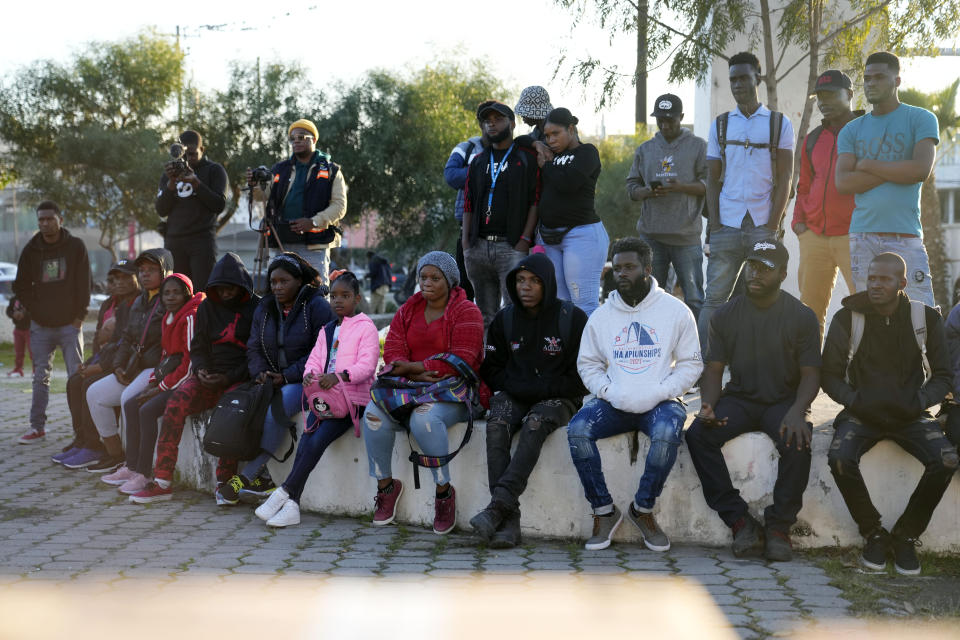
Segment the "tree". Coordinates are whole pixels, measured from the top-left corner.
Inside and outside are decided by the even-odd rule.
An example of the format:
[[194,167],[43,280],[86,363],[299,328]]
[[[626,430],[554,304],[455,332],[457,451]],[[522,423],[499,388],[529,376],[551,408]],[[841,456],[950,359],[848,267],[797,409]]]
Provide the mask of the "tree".
[[100,229],[100,245],[115,255],[114,246],[122,229],[132,217],[142,224],[155,224],[157,220],[153,205],[153,196],[164,158],[160,149],[160,131],[164,125],[163,112],[181,85],[183,57],[173,44],[149,31],[129,40],[112,43],[91,43],[66,66],[49,61],[37,61],[4,80],[0,89],[0,138],[7,144],[9,160],[17,177],[34,193],[58,201],[72,221],[76,217]]

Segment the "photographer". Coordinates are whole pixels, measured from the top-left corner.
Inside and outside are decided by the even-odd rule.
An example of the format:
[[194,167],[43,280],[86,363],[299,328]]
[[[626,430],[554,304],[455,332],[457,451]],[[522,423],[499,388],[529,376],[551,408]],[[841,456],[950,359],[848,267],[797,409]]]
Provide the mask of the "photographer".
[[[184,148],[183,156],[165,164],[156,201],[156,210],[159,216],[165,219],[164,247],[173,254],[175,271],[188,275],[198,292],[204,290],[217,256],[216,237],[217,216],[224,210],[226,202],[227,176],[224,167],[205,158],[201,134],[187,129],[180,135],[179,142]],[[176,151],[173,146],[171,150],[172,157]]]
[[[322,284],[329,285],[329,249],[339,247],[341,230],[336,225],[345,216],[347,205],[347,189],[340,166],[330,161],[330,156],[315,149],[319,131],[312,121],[301,119],[290,125],[288,132],[292,155],[271,167],[272,181],[267,197],[267,216],[274,223],[277,235],[285,250],[297,252],[320,273]],[[248,185],[258,187],[253,171],[247,168]]]

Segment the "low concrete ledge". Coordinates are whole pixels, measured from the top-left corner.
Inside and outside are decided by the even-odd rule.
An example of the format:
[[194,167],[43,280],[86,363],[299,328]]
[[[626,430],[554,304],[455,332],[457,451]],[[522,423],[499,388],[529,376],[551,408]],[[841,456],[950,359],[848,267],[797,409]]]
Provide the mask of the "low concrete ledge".
[[[586,538],[591,534],[592,519],[570,456],[564,427],[548,437],[539,462],[521,499],[523,533],[543,537]],[[306,485],[301,504],[303,509],[339,515],[362,516],[372,513],[375,483],[369,476],[364,443],[350,431],[329,447]],[[813,442],[813,465],[794,537],[794,545],[803,548],[858,545],[862,542],[827,466],[827,452],[833,433],[830,421],[815,428]],[[720,546],[730,543],[730,532],[704,501],[699,480],[684,442],[656,509],[658,521],[672,541]],[[874,500],[889,529],[903,510],[922,472],[922,465],[890,441],[880,443],[864,456],[862,470]],[[755,515],[762,518],[763,508],[771,502],[778,457],[772,442],[763,434],[753,433],[736,438],[724,447],[724,454],[734,482]],[[459,527],[469,530],[468,520],[488,503],[484,421],[477,421],[471,443],[450,463],[452,482],[457,489],[457,511]],[[406,490],[397,510],[399,522],[431,526],[433,518],[433,483],[429,470],[420,469],[423,488],[415,492],[406,436],[398,434],[393,460],[393,474],[403,482]],[[637,465],[629,464],[627,435],[598,442],[609,489],[621,509],[628,504],[636,490],[649,440],[642,436]],[[213,491],[215,459],[201,452],[198,437],[202,435],[204,416],[192,417],[181,442],[178,469],[183,482],[201,490]],[[927,550],[960,552],[960,482],[953,481],[921,540]],[[269,467],[275,481],[282,482],[292,466],[293,455],[284,465],[271,461]],[[617,541],[639,541],[636,529],[627,520],[614,536]],[[450,442],[458,445],[466,425],[460,424],[450,429]]]

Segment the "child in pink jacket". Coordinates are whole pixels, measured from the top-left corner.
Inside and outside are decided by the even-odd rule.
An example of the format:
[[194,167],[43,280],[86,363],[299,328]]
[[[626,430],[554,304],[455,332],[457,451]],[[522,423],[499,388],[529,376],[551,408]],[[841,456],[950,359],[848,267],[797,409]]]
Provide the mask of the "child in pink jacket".
[[372,320],[364,314],[355,312],[360,300],[360,282],[352,272],[344,272],[333,281],[330,291],[330,303],[337,316],[336,320],[325,325],[305,365],[303,380],[303,386],[318,385],[325,390],[341,385],[345,396],[356,409],[352,416],[320,420],[312,431],[304,432],[299,442],[292,470],[284,482],[254,513],[270,527],[284,527],[300,523],[299,500],[308,477],[329,445],[353,427],[355,436],[360,437],[359,419],[370,398],[370,389],[374,381],[380,352],[378,332]]

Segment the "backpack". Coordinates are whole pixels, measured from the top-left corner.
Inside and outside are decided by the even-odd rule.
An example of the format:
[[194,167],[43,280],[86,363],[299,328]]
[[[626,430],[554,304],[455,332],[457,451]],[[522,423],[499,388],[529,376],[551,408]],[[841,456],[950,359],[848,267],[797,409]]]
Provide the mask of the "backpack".
[[[932,378],[932,370],[927,355],[926,341],[927,333],[926,329],[925,306],[921,301],[910,300],[911,320],[916,340],[921,352],[922,366],[924,374],[924,384]],[[865,315],[859,312],[851,311],[851,324],[849,348],[845,373],[845,380],[850,385],[850,369],[853,358],[858,349],[864,333],[865,325]]]
[[241,460],[251,460],[260,454],[264,420],[269,409],[272,415],[276,423],[287,426],[294,440],[282,458],[278,458],[269,452],[272,457],[282,463],[292,454],[296,440],[296,429],[294,424],[285,414],[282,403],[282,395],[272,382],[260,383],[249,381],[223,393],[215,407],[206,427],[202,443],[205,451],[219,458],[231,458]]

